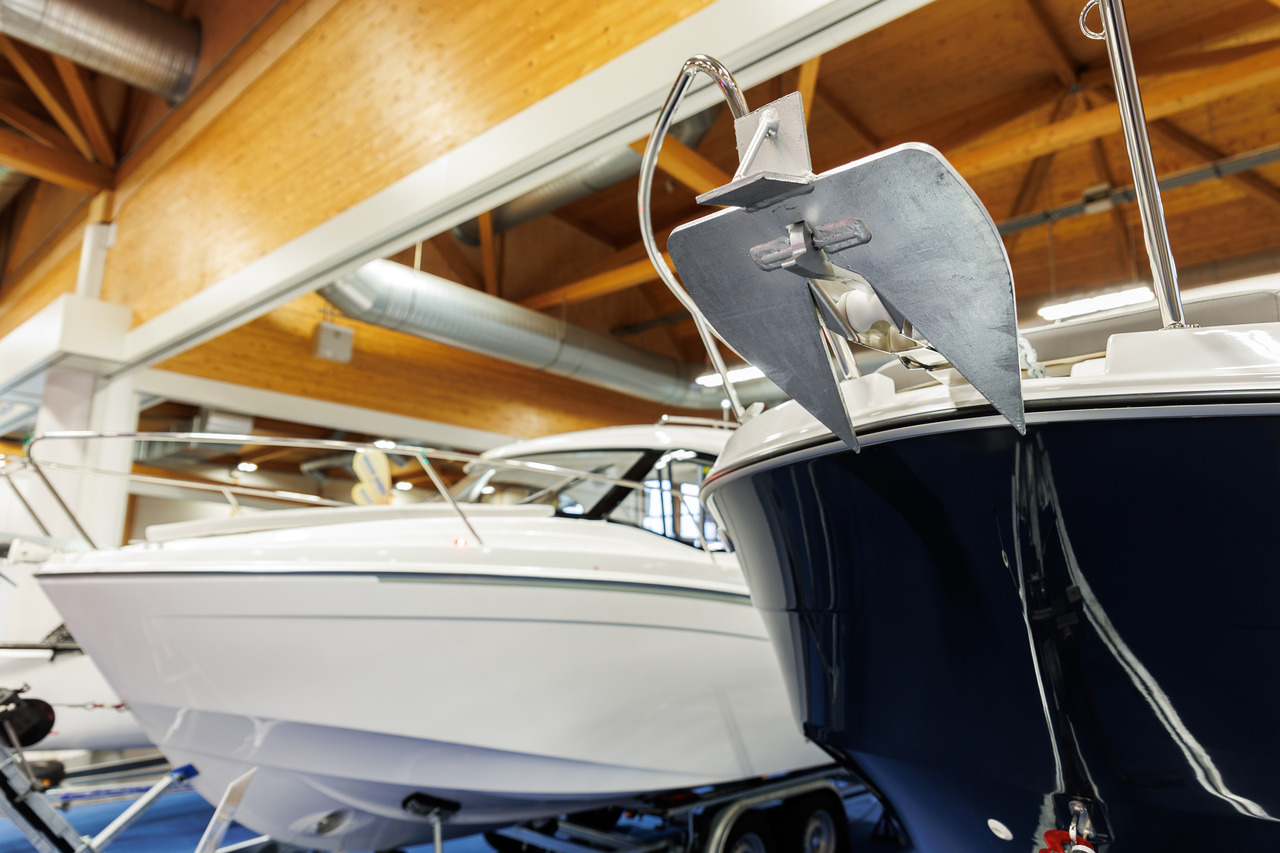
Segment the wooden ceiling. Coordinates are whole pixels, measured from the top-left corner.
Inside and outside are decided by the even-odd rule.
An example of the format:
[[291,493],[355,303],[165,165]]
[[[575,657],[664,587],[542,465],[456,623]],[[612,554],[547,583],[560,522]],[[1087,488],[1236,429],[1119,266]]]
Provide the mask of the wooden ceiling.
[[[0,289],[11,280],[19,280],[49,247],[79,221],[95,194],[118,187],[145,162],[148,155],[199,101],[191,97],[174,106],[157,96],[0,34],[0,165],[31,178],[0,212]],[[274,0],[238,0],[233,4],[210,0],[146,0],[156,7],[185,19],[201,21],[201,49],[191,88],[213,89],[234,67],[227,57],[243,61],[253,40],[262,41],[278,23]],[[111,209],[90,212],[91,221],[110,220]]]
[[[824,171],[902,141],[924,141],[943,151],[973,187],[998,223],[1080,201],[1088,189],[1129,187],[1132,183],[1103,44],[1083,37],[1078,22],[1083,3],[1072,0],[938,0],[746,93],[752,109],[799,88],[809,111],[809,137],[815,171]],[[634,177],[501,235],[482,228],[482,248],[472,249],[443,234],[423,246],[419,263],[428,270],[647,348],[702,361],[693,325],[653,276],[638,244]],[[1149,118],[1156,167],[1161,177],[1280,144],[1280,0],[1205,4],[1196,0],[1128,0],[1128,21]],[[1280,162],[1171,191],[1164,201],[1175,256],[1186,282],[1202,284],[1280,268]],[[1136,207],[1130,203],[1005,235],[1023,322],[1036,321],[1036,309],[1048,301],[1150,278]],[[737,166],[730,119],[724,113],[694,151],[668,141],[652,204],[659,233],[708,212],[694,204],[693,195],[724,182]],[[395,258],[413,264],[412,249]]]
[[[814,169],[823,171],[904,140],[928,142],[943,152],[977,191],[997,223],[1079,201],[1088,189],[1131,184],[1101,43],[1084,38],[1077,23],[1084,0],[938,0],[747,92],[752,108],[798,88],[805,96]],[[232,103],[237,95],[217,88],[290,14],[319,5],[301,0],[150,0],[171,12],[201,20],[204,40],[193,94],[177,107],[11,41],[0,45],[0,157],[21,171],[22,157],[37,159],[25,171],[35,177],[0,214],[0,297],[15,305],[13,286],[52,243],[65,239],[98,187],[115,188],[117,210],[145,175],[166,135],[199,134],[181,123],[203,97]],[[497,235],[481,223],[481,246],[465,245],[447,232],[397,255],[395,259],[648,349],[699,364],[705,361],[691,323],[654,276],[638,244],[634,177]],[[1157,168],[1162,176],[1280,145],[1280,0],[1127,0],[1128,20],[1146,101]],[[1172,246],[1185,282],[1205,283],[1280,269],[1280,166],[1274,163],[1230,177],[1203,181],[1165,194]],[[537,374],[533,391],[527,374],[477,362],[442,370],[439,352],[372,343],[364,337],[359,387],[373,374],[388,377],[386,400],[430,400],[428,416],[445,423],[486,424],[486,415],[463,412],[476,395],[428,385],[440,376],[487,370],[500,394],[532,414],[507,416],[491,428],[524,436],[552,430],[554,406],[595,424],[636,419],[638,407],[570,381]],[[1147,260],[1133,204],[1110,208],[1007,235],[1021,318],[1031,321],[1042,303],[1147,277]],[[161,366],[264,388],[263,371],[281,372],[271,389],[313,397],[337,382],[331,369],[303,365],[321,300],[313,294]],[[652,207],[659,235],[708,211],[695,205],[694,194],[724,182],[737,166],[730,122],[723,113],[694,149],[667,143]],[[183,232],[196,236],[183,261],[215,281],[260,256],[225,239],[240,222],[200,222]],[[171,267],[156,263],[134,232],[129,263],[117,263],[118,286],[140,321],[155,316],[142,292],[153,274],[164,284],[169,307],[183,284]],[[226,195],[261,200],[241,184],[295,168],[289,132],[278,140],[279,158],[232,176],[213,168],[197,177],[228,188]],[[147,209],[146,239],[180,242],[162,226],[172,210],[196,203],[171,192]],[[401,107],[395,91],[370,91],[367,102],[393,118]],[[328,102],[317,94],[316,122],[330,128],[355,119],[322,112]],[[344,150],[334,142],[332,156],[354,158],[381,154],[370,146]],[[366,11],[376,4],[328,3],[337,19],[351,6]],[[422,164],[407,148],[396,155],[412,168]],[[195,238],[216,231],[222,239],[197,246]],[[555,398],[543,411],[527,401],[538,397]],[[307,60],[325,60],[317,38]],[[390,74],[371,79],[420,86]],[[401,337],[399,333],[367,329],[361,335]],[[503,39],[503,22],[493,20],[493,38]],[[309,124],[292,133],[319,135]]]

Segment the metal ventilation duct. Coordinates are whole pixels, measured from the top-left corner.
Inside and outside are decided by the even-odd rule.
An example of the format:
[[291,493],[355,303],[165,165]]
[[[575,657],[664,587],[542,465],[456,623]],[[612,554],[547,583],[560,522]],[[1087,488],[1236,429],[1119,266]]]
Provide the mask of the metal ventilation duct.
[[[607,188],[640,172],[641,155],[627,147],[611,154],[607,154],[492,210],[494,232],[500,233],[539,216],[546,214]],[[670,135],[690,147],[696,147],[717,119],[721,108],[713,107],[672,126]],[[454,228],[453,233],[460,241],[472,246],[479,245],[479,220],[470,220]]]
[[191,84],[199,55],[201,36],[199,22],[182,19],[142,0],[0,0],[0,32],[70,60],[78,64],[175,102],[185,96]]
[[390,261],[380,260],[369,263],[318,292],[349,317],[435,341],[676,407],[720,410],[723,396],[719,388],[704,388],[693,383],[693,372],[688,365],[577,327],[478,291]]

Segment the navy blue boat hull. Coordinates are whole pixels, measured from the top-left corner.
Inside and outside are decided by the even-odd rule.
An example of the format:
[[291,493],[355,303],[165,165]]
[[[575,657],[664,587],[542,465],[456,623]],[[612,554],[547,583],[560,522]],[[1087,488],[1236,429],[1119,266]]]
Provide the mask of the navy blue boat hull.
[[[930,433],[865,445],[859,454],[838,443],[718,474],[708,487],[779,649],[807,735],[860,772],[884,797],[920,850],[985,851],[1028,849],[1049,828],[1066,828],[1073,799],[1088,806],[1101,851],[1272,849],[1280,844],[1280,724],[1280,585],[1274,529],[1280,514],[1280,416],[1168,418],[1131,410],[1118,416],[1032,423],[1025,438],[1010,428],[940,425]],[[987,821],[995,820],[1013,832],[1014,844],[998,839]]]

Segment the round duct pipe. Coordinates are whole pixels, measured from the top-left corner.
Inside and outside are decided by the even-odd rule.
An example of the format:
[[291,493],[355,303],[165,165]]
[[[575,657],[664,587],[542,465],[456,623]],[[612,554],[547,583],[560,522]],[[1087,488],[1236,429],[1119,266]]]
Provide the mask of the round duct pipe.
[[201,34],[198,22],[182,19],[142,0],[0,0],[0,32],[70,60],[78,64],[175,102],[185,96],[193,79],[200,50]]
[[[693,383],[694,372],[688,365],[569,324],[453,282],[389,261],[378,259],[318,290],[322,296],[349,317],[424,338],[675,407],[720,410],[723,396],[718,388],[704,388]],[[771,399],[785,399],[774,385]]]

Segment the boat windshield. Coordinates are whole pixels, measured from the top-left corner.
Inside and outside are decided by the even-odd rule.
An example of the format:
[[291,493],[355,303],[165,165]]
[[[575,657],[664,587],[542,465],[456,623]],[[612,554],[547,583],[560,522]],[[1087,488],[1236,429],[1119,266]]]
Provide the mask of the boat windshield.
[[554,506],[558,515],[602,519],[643,529],[695,547],[726,550],[713,519],[702,511],[698,498],[701,485],[714,461],[710,456],[690,450],[595,449],[512,457],[522,463],[588,472],[610,478],[640,483],[643,487],[633,488],[584,478],[560,471],[541,471],[477,462],[468,466],[466,476],[450,490],[458,502],[501,504],[541,504]]
[[[468,466],[466,476],[451,489],[452,497],[461,502],[504,504],[536,503],[554,506],[559,514],[581,516],[588,515],[614,488],[612,484],[566,474],[562,471],[542,471],[476,462]],[[516,458],[522,463],[588,472],[610,478],[624,479],[646,454],[640,449],[621,450],[584,450],[530,455]]]

